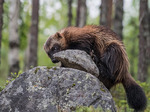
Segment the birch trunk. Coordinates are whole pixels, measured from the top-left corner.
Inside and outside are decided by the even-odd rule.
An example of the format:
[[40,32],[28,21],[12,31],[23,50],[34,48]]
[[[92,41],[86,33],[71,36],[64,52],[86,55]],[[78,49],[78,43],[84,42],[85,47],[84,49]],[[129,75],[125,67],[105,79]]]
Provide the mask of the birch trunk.
[[20,0],[10,0],[9,13],[9,19],[10,17],[9,22],[9,49],[10,47],[9,52],[8,58],[9,60],[9,76],[12,77],[12,73],[18,73],[19,69],[19,39],[18,26],[19,28],[18,23],[19,16],[20,4]]

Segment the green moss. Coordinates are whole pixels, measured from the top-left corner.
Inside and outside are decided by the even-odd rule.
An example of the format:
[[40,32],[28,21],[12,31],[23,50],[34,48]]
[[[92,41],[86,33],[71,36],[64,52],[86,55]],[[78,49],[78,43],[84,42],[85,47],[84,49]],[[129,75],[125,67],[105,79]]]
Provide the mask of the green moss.
[[106,92],[105,89],[101,88],[100,89],[101,91]]
[[76,108],[72,106],[73,107],[70,107],[71,112],[72,111],[75,111],[76,109]]
[[35,68],[37,69],[33,72],[36,74],[40,68]]
[[81,81],[76,82],[79,83],[81,83]]
[[7,93],[7,91],[5,91],[3,92]]
[[30,68],[31,69],[35,67],[31,65]]
[[4,86],[0,86],[0,93],[5,87]]
[[95,91],[92,95],[93,96],[97,95],[96,94]]
[[70,89],[67,89],[67,94],[69,94],[70,93]]
[[47,65],[47,69],[51,69],[53,67],[48,67]]
[[53,70],[57,70],[56,66],[55,68],[54,66]]
[[48,77],[48,80],[52,79],[50,78],[52,77]]
[[[78,106],[77,108],[76,106],[76,110],[75,108],[76,112],[103,112],[103,109],[101,108],[95,108],[92,106],[89,107],[85,106]],[[104,111],[107,112],[112,112],[108,110],[109,111]]]
[[73,87],[77,84],[73,83],[72,86]]

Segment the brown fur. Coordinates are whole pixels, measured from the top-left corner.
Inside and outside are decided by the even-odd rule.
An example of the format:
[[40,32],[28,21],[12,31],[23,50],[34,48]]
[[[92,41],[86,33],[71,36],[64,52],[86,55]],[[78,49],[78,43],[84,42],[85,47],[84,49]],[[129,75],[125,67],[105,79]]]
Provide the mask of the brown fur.
[[[61,45],[62,50],[63,50],[67,49],[68,45],[68,43],[75,41],[86,41],[89,43],[94,43],[96,47],[100,57],[101,57],[107,48],[109,46],[113,44],[117,45],[119,47],[115,48],[118,49],[120,54],[120,57],[118,57],[120,62],[116,63],[118,65],[116,65],[117,67],[115,71],[119,71],[119,72],[116,77],[115,81],[116,83],[121,82],[122,82],[122,80],[127,78],[129,74],[128,72],[129,64],[128,59],[123,43],[119,40],[117,35],[109,29],[106,28],[106,27],[100,26],[91,25],[81,28],[73,27],[69,27],[64,29],[59,32],[58,32],[54,35],[53,35],[48,39],[53,38],[52,43],[51,41],[51,46],[45,47],[46,51],[48,52],[51,48],[55,42]],[[63,38],[59,38],[60,35]],[[49,41],[50,40],[46,41],[49,42]],[[116,54],[111,54],[114,55]],[[84,36],[84,40],[83,39]],[[48,48],[50,49],[47,49]]]
[[[52,60],[52,54],[59,51],[69,49],[78,49],[83,50],[90,54],[94,61],[98,67],[100,72],[100,74],[99,81],[100,79],[109,90],[112,86],[113,86],[118,83],[122,83],[127,93],[128,101],[131,106],[132,107],[136,109],[134,110],[141,110],[145,108],[146,106],[146,98],[144,93],[141,88],[134,80],[131,76],[129,72],[129,63],[127,55],[123,43],[119,39],[117,35],[111,30],[107,28],[102,26],[89,25],[82,28],[73,27],[69,27],[62,30],[54,35],[51,36],[46,42],[44,46],[44,48],[47,53],[50,57]],[[52,50],[57,43],[57,46],[61,46],[56,50]],[[135,98],[131,97],[135,96]],[[138,93],[135,92],[138,91]],[[141,105],[139,106],[136,105]]]

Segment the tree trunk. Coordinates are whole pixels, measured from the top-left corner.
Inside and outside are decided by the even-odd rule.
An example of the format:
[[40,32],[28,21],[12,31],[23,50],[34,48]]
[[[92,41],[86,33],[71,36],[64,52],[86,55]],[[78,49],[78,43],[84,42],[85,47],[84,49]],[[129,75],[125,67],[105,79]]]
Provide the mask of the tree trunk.
[[72,18],[72,0],[68,0],[68,26],[71,26]]
[[148,79],[148,59],[149,61],[148,56],[149,52],[148,50],[150,46],[149,47],[150,42],[149,44],[150,40],[149,42],[150,37],[149,26],[148,8],[148,0],[140,0],[140,13],[139,20],[140,24],[139,31],[139,58],[138,73],[138,79],[143,82],[146,81],[147,77]]
[[[147,39],[147,48],[146,53],[148,66],[148,72],[150,68],[150,6],[148,9],[148,17],[149,31],[149,35]],[[148,73],[149,75],[149,72]]]
[[77,14],[76,23],[77,28],[78,27],[82,27],[86,24],[87,10],[86,4],[86,0],[78,0]]
[[112,15],[112,0],[102,0],[102,2],[100,8],[101,12],[100,10],[100,25],[105,25],[103,26],[111,27],[111,23],[112,17],[111,19]]
[[10,0],[9,13],[9,19],[10,17],[9,24],[9,46],[10,48],[9,53],[8,57],[9,55],[9,76],[11,77],[13,76],[12,73],[18,73],[19,69],[19,39],[18,26],[19,28],[18,23],[19,16],[20,4],[20,0]]
[[37,56],[38,40],[38,28],[39,12],[39,0],[32,0],[32,17],[30,30],[29,39],[28,54],[27,64],[27,68],[25,69],[30,69],[28,68],[33,67],[37,66]]
[[116,32],[119,36],[121,40],[123,39],[122,35],[123,25],[123,0],[115,0],[115,11],[114,20],[113,24],[114,22],[113,26],[114,32]]
[[3,6],[4,0],[0,0],[0,66],[1,64],[1,44],[2,38],[2,34],[3,20]]

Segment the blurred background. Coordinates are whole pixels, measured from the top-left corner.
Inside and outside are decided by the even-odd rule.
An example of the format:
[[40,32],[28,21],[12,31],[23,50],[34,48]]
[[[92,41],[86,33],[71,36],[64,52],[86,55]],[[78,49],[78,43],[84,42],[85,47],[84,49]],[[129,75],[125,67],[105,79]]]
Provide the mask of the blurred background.
[[[93,24],[98,25],[104,25],[111,28],[113,30],[120,36],[120,38],[124,43],[126,48],[130,63],[130,73],[143,88],[147,96],[148,100],[148,104],[150,103],[150,0],[0,0],[0,86],[1,90],[12,80],[16,78],[20,74],[27,70],[32,68],[36,66],[46,66],[50,67],[55,66],[48,57],[43,49],[43,45],[49,36],[60,30],[65,27],[69,26],[73,26],[82,27],[85,25],[89,25]],[[118,86],[114,88],[113,87],[112,92],[117,108],[124,111],[129,112],[130,109],[128,107],[125,96],[122,86]],[[150,106],[148,105],[148,108],[146,111],[150,110]]]

